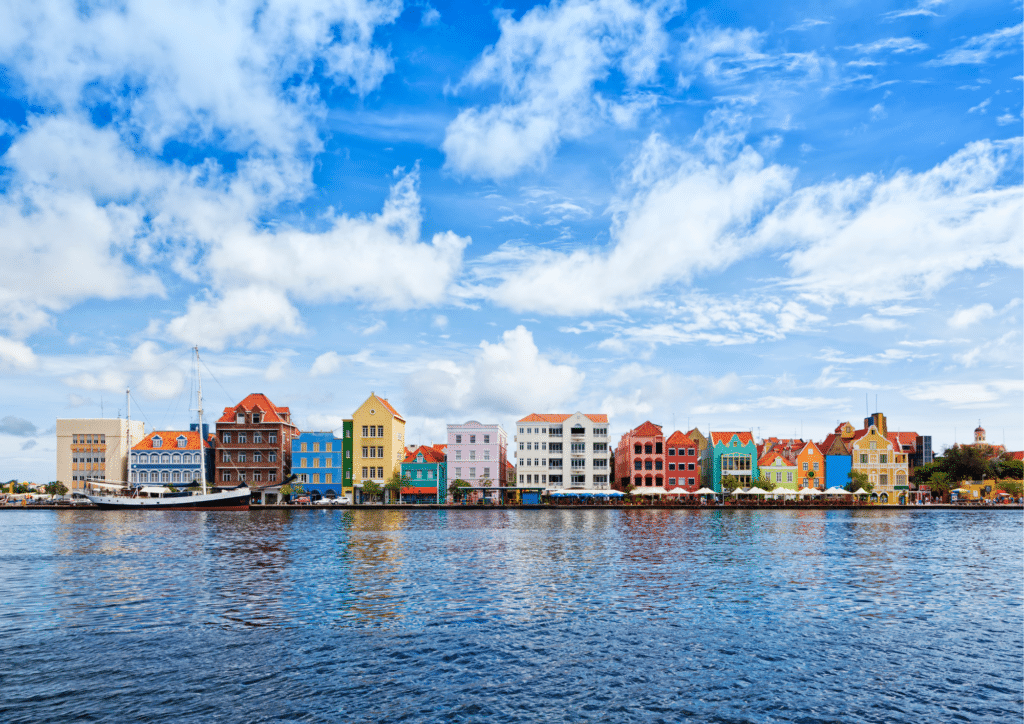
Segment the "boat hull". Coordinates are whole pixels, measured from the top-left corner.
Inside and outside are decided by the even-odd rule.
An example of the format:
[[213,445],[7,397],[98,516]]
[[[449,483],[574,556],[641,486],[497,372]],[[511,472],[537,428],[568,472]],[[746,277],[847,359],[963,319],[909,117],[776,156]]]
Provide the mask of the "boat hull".
[[249,504],[251,493],[248,489],[243,492],[231,491],[219,493],[181,497],[147,498],[133,498],[125,496],[101,495],[90,495],[86,496],[100,509],[109,510],[225,510],[246,511],[250,509]]

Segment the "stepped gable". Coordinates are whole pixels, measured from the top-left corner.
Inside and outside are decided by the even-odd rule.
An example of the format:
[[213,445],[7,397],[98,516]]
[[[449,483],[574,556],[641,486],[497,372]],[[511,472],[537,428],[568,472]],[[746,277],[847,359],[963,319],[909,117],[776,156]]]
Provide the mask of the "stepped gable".
[[[200,450],[200,435],[198,431],[190,431],[152,431],[142,440],[138,444],[133,445],[132,450],[150,450],[154,449],[163,451],[186,450]],[[177,445],[177,439],[181,436],[186,436],[186,448],[179,448]],[[153,437],[160,436],[163,444],[158,448],[153,448]]]
[[666,439],[666,445],[671,446],[678,446],[680,443],[688,445],[694,445],[694,440],[687,435],[678,430],[674,432]]
[[410,463],[415,463],[418,454],[422,453],[424,457],[424,462],[431,463],[438,463],[445,462],[444,454],[440,452],[433,446],[421,445],[414,450],[408,453],[403,462]]
[[222,416],[217,423],[235,423],[234,413],[240,408],[247,412],[258,411],[264,416],[261,422],[290,424],[290,409],[286,407],[279,407],[275,405],[262,393],[251,393],[235,406],[225,407]]
[[745,431],[737,431],[733,432],[711,432],[711,441],[713,445],[724,444],[731,442],[732,438],[736,436],[741,444],[745,445],[753,443],[753,437],[752,433]]

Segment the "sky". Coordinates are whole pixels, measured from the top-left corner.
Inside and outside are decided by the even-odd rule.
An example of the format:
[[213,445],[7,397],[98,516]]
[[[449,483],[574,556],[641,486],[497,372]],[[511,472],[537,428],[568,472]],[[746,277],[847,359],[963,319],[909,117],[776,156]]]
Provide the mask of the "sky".
[[0,478],[45,481],[55,475],[55,419],[125,415],[125,388],[131,387],[133,417],[152,429],[182,429],[196,417],[189,349],[199,345],[207,420],[252,392],[264,392],[305,430],[336,429],[372,391],[387,397],[406,419],[409,444],[441,442],[447,422],[499,422],[513,435],[515,420],[531,412],[607,413],[613,437],[648,419],[666,429],[751,430],[756,435],[821,439],[840,422],[882,410],[893,428],[932,436],[935,449],[968,440],[980,420],[991,442],[1024,449],[1024,188],[1022,184],[1022,9],[1020,1],[917,0],[761,3],[604,0],[544,3],[336,0],[184,2],[11,0],[0,6]]

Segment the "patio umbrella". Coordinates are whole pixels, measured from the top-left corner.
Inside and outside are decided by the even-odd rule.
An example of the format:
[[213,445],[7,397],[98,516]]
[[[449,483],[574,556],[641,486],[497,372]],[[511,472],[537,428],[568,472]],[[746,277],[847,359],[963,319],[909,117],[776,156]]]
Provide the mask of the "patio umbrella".
[[818,496],[822,494],[821,492],[814,488],[806,488],[801,490],[797,494],[800,496]]
[[625,495],[621,491],[617,491],[613,490],[612,491],[608,491],[603,494],[610,497],[622,497]]
[[640,494],[647,495],[662,495],[666,493],[665,489],[661,487],[654,487],[648,488],[644,487],[640,492]]
[[862,487],[855,491],[854,491],[853,495],[869,495],[871,494]]
[[781,487],[777,487],[769,493],[777,496],[782,495],[797,496],[797,491],[790,489]]
[[668,495],[686,495],[691,494],[687,490],[678,487],[674,489],[667,492]]
[[701,495],[716,495],[717,493],[713,490],[706,487],[702,487],[692,494]]
[[834,486],[825,490],[824,493],[826,495],[853,495],[848,491]]
[[748,495],[765,495],[769,494],[768,491],[762,489],[758,487],[754,486],[746,491]]

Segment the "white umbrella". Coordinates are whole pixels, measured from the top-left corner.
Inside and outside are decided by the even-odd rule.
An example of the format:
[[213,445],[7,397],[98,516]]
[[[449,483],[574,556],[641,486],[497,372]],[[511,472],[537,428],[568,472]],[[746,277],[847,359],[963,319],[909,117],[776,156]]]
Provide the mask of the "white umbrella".
[[693,493],[699,495],[713,495],[717,494],[715,491],[706,487],[702,487]]
[[638,492],[644,495],[662,495],[666,493],[665,489],[661,487],[655,487],[647,488],[645,487]]
[[685,495],[690,493],[683,488],[676,488],[666,492],[667,495]]
[[765,495],[769,494],[769,492],[760,488],[755,486],[747,490],[747,494],[752,495]]
[[869,495],[871,494],[862,487],[860,488],[852,494],[855,495]]
[[824,491],[824,495],[853,495],[849,492],[844,489],[836,487],[831,487]]
[[778,496],[783,495],[796,496],[797,492],[791,489],[780,487],[773,489],[770,494]]
[[811,496],[817,496],[823,494],[815,488],[806,488],[799,491],[798,494],[800,496],[810,495]]

